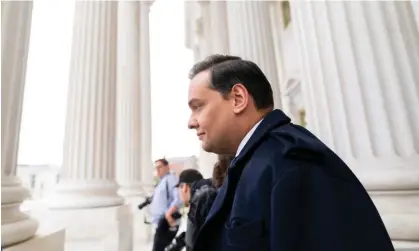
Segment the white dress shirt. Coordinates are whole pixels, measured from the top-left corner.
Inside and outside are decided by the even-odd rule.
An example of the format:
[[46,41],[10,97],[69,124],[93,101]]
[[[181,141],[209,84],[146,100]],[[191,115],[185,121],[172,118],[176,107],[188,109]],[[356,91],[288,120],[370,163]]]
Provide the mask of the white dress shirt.
[[252,135],[253,135],[257,128],[263,120],[262,118],[260,121],[255,124],[242,140],[240,144],[239,145],[238,149],[237,149],[235,157],[237,157],[243,149],[247,143],[250,139]]

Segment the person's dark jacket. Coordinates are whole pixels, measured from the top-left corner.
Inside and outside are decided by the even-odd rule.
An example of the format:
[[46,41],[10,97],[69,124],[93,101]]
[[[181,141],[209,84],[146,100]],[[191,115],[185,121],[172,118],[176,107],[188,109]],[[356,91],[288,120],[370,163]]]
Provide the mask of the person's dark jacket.
[[240,153],[231,163],[226,180],[220,189],[209,214],[197,237],[193,251],[356,251],[394,251],[391,241],[379,214],[367,192],[352,172],[339,157],[311,133],[302,127],[290,123],[290,119],[281,110],[274,110],[265,117]]
[[191,197],[190,206],[188,214],[187,225],[185,240],[188,251],[193,245],[195,239],[199,230],[205,221],[206,218],[215,199],[217,193],[216,189],[212,184],[211,179],[204,179],[196,182],[191,185]]

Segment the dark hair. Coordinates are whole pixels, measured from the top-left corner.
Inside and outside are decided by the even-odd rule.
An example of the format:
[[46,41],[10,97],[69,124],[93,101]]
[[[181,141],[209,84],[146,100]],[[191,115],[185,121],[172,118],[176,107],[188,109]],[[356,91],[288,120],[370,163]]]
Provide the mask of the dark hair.
[[236,56],[214,54],[208,57],[194,65],[190,71],[189,78],[191,79],[201,72],[204,71],[209,70],[211,74],[211,82],[209,87],[221,93],[225,97],[230,93],[233,86],[238,83],[242,83],[249,93],[253,98],[257,109],[263,109],[270,108],[274,106],[273,94],[271,86],[265,75],[257,65],[253,61],[244,60]]
[[221,187],[227,175],[227,171],[230,165],[230,164],[234,157],[233,155],[218,155],[218,160],[214,166],[212,176],[213,185],[217,188]]
[[159,159],[155,160],[155,163],[160,162],[165,166],[169,165],[169,162],[164,158]]

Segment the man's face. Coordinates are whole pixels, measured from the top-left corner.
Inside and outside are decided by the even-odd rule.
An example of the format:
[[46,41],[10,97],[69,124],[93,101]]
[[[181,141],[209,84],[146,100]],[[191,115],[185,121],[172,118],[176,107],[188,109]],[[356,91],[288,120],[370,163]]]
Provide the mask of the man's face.
[[218,91],[209,88],[210,78],[210,74],[207,70],[198,74],[191,80],[189,88],[188,103],[191,110],[191,115],[188,124],[189,128],[195,129],[198,136],[202,143],[202,147],[206,152],[222,153],[229,152],[229,137],[234,129],[234,123],[235,115],[232,109],[232,101],[223,97]]
[[190,186],[185,183],[181,183],[178,188],[179,192],[179,196],[181,200],[185,205],[185,206],[189,206],[190,202]]
[[164,165],[161,161],[157,161],[156,163],[155,161],[155,169],[158,176],[159,177],[163,177],[169,170],[168,165]]

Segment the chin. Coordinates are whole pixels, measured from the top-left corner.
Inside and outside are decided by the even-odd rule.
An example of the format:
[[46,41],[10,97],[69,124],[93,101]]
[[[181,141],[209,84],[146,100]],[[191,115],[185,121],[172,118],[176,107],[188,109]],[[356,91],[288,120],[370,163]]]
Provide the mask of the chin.
[[202,148],[205,152],[214,153],[211,148],[205,147],[203,146]]
[[208,145],[204,145],[203,143],[202,147],[205,152],[207,152],[217,154],[224,154],[223,151],[218,151],[221,150]]
[[207,152],[222,155],[228,155],[235,154],[235,151],[229,151],[231,150],[224,147],[215,147],[211,145],[207,144],[206,145],[203,141],[202,145],[202,149]]
[[207,149],[211,148],[207,145],[209,144],[207,144],[203,141],[201,142],[201,146],[204,151],[209,151]]
[[207,144],[204,142],[203,141],[201,145],[203,150],[207,152],[214,153],[213,148],[211,145]]

